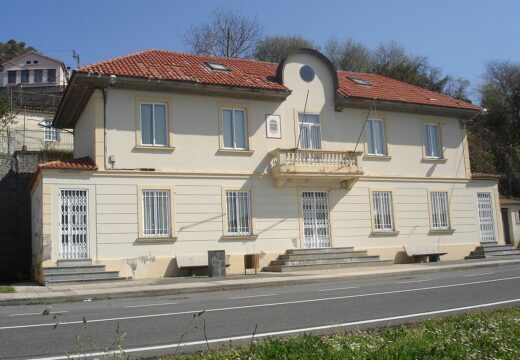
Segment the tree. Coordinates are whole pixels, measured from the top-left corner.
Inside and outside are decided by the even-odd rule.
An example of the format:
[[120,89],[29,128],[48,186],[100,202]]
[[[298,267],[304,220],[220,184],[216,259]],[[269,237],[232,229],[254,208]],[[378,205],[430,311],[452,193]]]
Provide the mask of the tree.
[[253,53],[253,57],[257,60],[278,63],[289,54],[294,51],[301,48],[309,48],[318,49],[317,45],[299,35],[295,35],[293,36],[272,36],[266,37],[258,42]]
[[234,57],[250,58],[258,41],[262,38],[262,27],[255,17],[248,17],[234,11],[226,11],[222,8],[218,8],[214,10],[211,22],[190,27],[184,36],[185,43],[190,47],[192,53],[210,56]]
[[32,47],[27,47],[24,41],[17,42],[14,38],[4,43],[0,43],[0,63],[3,63],[26,53],[30,51],[37,51]]
[[13,124],[15,120],[15,116],[14,115],[11,111],[9,104],[7,102],[4,97],[0,97],[0,136],[5,134],[9,129],[12,124]]
[[330,59],[335,67],[346,71],[363,72],[368,72],[372,71],[373,65],[372,53],[367,47],[350,39],[346,39],[342,42],[336,38],[331,38],[326,42],[324,50],[325,55]]
[[[472,170],[476,172],[493,173],[502,174],[500,190],[504,195],[520,197],[520,63],[513,63],[506,61],[494,61],[487,64],[483,77],[484,81],[479,91],[482,99],[481,106],[487,109],[487,114],[478,119],[470,127],[470,148]],[[477,157],[484,152],[485,158]]]

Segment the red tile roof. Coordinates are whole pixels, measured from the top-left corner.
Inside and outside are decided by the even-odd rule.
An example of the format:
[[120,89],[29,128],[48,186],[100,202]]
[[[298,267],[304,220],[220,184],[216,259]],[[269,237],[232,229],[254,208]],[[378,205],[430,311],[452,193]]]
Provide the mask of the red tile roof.
[[[268,90],[288,91],[289,90],[277,81],[276,74],[278,64],[244,59],[211,57],[160,50],[151,49],[82,67],[76,71],[82,73],[90,73],[142,78],[169,80],[186,82]],[[338,71],[339,85],[338,92],[342,95],[348,97],[400,102],[479,111],[481,107],[428,90],[375,74]],[[206,63],[217,62],[226,66],[232,71],[224,71],[212,70]],[[370,86],[359,85],[348,78],[353,77],[370,82]]]
[[97,170],[97,166],[93,160],[87,156],[85,157],[67,160],[60,160],[43,163],[39,164],[38,167],[40,169],[62,169],[85,170]]
[[493,180],[498,181],[498,180],[500,177],[500,175],[493,174],[477,173],[472,173],[471,175],[471,179],[476,180]]
[[[383,76],[375,74],[338,71],[339,83],[339,93],[345,96],[369,99],[374,99],[437,106],[466,109],[479,111],[480,107],[445,95]],[[356,84],[349,78],[357,78],[365,81],[371,84],[370,86]]]
[[[277,64],[243,59],[210,57],[153,49],[135,53],[83,67],[76,71],[82,73],[90,73],[113,74],[119,76],[147,78],[169,80],[227,86],[287,91],[287,88],[276,82],[275,76]],[[231,71],[212,70],[206,62],[216,62],[227,66]]]

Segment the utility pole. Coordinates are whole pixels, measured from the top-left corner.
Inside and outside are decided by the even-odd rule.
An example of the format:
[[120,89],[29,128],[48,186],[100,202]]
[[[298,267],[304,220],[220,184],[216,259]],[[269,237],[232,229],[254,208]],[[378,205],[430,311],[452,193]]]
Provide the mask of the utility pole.
[[80,66],[80,54],[73,49],[72,52],[72,56],[76,63],[76,67],[79,68]]

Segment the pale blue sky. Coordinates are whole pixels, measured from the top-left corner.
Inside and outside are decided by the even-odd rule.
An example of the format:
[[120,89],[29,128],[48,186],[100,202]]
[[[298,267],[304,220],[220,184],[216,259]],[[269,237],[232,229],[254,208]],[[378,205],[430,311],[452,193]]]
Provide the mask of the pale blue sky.
[[242,1],[237,0],[217,1],[187,0],[177,1],[155,0],[26,0],[1,2],[0,41],[4,42],[11,38],[22,40],[48,55],[59,58],[69,65],[73,63],[71,52],[75,48],[81,55],[81,63],[86,64],[148,48],[157,48],[181,51],[187,51],[182,36],[189,26],[209,19],[214,8],[220,4],[226,9],[236,9],[247,15],[255,15],[262,24],[266,35],[277,34],[288,35],[299,34],[321,44],[333,35],[340,38],[349,37],[372,48],[381,43],[397,41],[414,54],[427,56],[433,65],[441,68],[444,72],[469,79],[474,87],[478,85],[485,63],[493,59],[505,59],[520,63],[520,0],[486,1],[482,0],[388,1],[365,0],[325,1],[296,1],[280,0]]

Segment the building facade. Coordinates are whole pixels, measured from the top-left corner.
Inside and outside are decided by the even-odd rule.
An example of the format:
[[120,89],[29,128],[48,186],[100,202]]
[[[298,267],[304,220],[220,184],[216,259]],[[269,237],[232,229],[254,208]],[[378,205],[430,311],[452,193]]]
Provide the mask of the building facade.
[[447,253],[442,259],[462,259],[482,242],[504,242],[495,177],[471,175],[465,124],[479,114],[480,107],[377,75],[336,71],[324,54],[303,48],[277,64],[238,59],[211,58],[157,50],[144,51],[81,68],[73,74],[54,121],[55,127],[75,129],[74,161],[42,164],[31,186],[33,221],[33,261],[36,273],[43,266],[57,266],[62,259],[88,259],[120,272],[121,276],[156,277],[184,274],[177,266],[176,256],[205,253],[209,250],[225,250],[230,262],[228,273],[240,273],[244,270],[243,254],[259,254],[262,267],[288,249],[354,246],[395,262],[407,262],[406,246],[426,245]]

